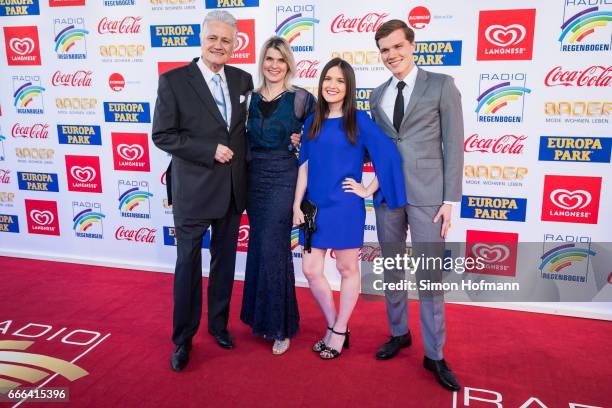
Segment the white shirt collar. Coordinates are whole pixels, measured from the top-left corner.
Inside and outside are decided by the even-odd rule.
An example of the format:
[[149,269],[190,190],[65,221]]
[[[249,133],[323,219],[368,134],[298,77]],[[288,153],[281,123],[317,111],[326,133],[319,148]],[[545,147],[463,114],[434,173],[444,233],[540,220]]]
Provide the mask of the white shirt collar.
[[221,77],[221,82],[223,83],[227,83],[224,68],[223,66],[220,71],[216,73],[212,71],[204,64],[203,59],[204,58],[200,57],[197,62],[198,67],[202,73],[206,82],[209,83],[216,74],[219,74]]
[[[403,81],[405,82],[408,89],[413,89],[416,81],[418,71],[418,67],[415,65],[413,68],[404,79]],[[389,87],[392,89],[396,89],[397,85],[400,81],[400,80],[396,78],[398,77],[392,76],[391,81]]]

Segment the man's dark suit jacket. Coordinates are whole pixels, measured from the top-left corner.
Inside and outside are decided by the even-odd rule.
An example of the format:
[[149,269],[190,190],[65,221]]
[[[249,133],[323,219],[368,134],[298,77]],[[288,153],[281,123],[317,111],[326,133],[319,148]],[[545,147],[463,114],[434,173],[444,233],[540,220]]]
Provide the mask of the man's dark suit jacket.
[[[158,94],[153,121],[152,140],[157,147],[171,154],[172,159],[167,176],[167,182],[170,186],[171,196],[169,200],[173,205],[173,212],[176,217],[194,219],[212,219],[221,218],[226,215],[230,202],[230,195],[233,190],[237,211],[244,211],[246,200],[246,163],[247,147],[245,123],[248,109],[247,96],[253,88],[252,78],[250,74],[240,69],[228,65],[224,67],[232,105],[231,124],[228,132],[226,125],[200,70],[196,64],[197,58],[188,65],[167,72],[159,77]],[[230,163],[222,164],[214,160],[217,144],[222,144],[230,148],[235,155]]]

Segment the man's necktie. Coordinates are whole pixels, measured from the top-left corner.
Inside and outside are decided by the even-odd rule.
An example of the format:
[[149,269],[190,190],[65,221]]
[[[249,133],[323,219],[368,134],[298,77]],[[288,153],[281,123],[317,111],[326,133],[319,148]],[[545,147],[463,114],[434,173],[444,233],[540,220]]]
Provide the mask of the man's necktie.
[[406,84],[404,81],[400,81],[397,85],[398,92],[396,98],[394,107],[393,120],[393,125],[398,133],[402,122],[404,114],[404,106],[403,89]]
[[214,84],[213,91],[213,96],[223,118],[227,125],[227,109],[225,97],[221,84],[221,78],[220,74],[215,74],[212,79]]

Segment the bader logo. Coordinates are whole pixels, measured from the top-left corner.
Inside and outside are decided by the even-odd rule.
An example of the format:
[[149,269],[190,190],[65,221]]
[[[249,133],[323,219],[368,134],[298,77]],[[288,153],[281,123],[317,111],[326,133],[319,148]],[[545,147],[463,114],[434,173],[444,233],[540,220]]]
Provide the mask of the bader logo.
[[99,156],[86,156],[66,155],[65,158],[68,187],[68,191],[102,193],[100,165]]
[[238,27],[237,40],[237,45],[232,56],[228,62],[229,64],[255,63],[255,20],[253,19],[237,20]]
[[150,110],[149,103],[145,102],[104,102],[104,113],[106,122],[146,123],[150,123]]
[[103,220],[105,216],[101,211],[101,204],[94,202],[88,202],[72,201],[73,219],[73,228],[76,237],[82,238],[103,239]]
[[486,73],[479,76],[479,86],[476,111],[478,122],[492,122],[501,123],[522,122],[523,118],[525,94],[532,91],[526,87],[526,73]]
[[118,208],[122,217],[131,218],[150,219],[150,198],[154,195],[149,192],[149,185],[147,181],[139,180],[118,180],[118,189],[119,195],[118,199],[119,203]]
[[20,190],[55,192],[59,192],[58,179],[57,174],[53,173],[18,172],[17,171],[18,179],[18,185]]
[[312,52],[315,48],[315,24],[319,24],[319,20],[315,18],[315,6],[311,4],[301,4],[297,5],[280,5],[276,7],[276,27],[275,31],[277,35],[282,37],[288,41],[291,47],[294,52]]
[[531,60],[532,58],[535,18],[536,9],[520,9],[518,10],[502,10],[480,11],[479,16],[478,40],[477,53],[477,60]]
[[154,25],[150,26],[151,43],[151,47],[193,47],[200,46],[200,28],[199,24],[182,24],[180,25]]
[[101,133],[100,126],[94,125],[57,125],[57,130],[59,142],[61,144],[88,145],[101,145]]
[[57,202],[52,201],[25,199],[25,207],[28,221],[28,232],[32,234],[54,235],[59,236],[60,232],[58,219]]
[[41,65],[41,58],[40,53],[38,31],[36,26],[22,26],[18,27],[3,27],[5,42],[5,46],[7,58],[7,64],[10,66]]
[[498,197],[480,196],[475,196],[463,195],[461,205],[461,218],[486,219],[491,220],[510,221],[525,222],[526,214],[527,199],[521,198]]
[[582,162],[605,163],[610,163],[611,157],[612,139],[605,137],[580,137],[558,136],[541,136],[539,150],[539,161],[571,161]]
[[546,175],[544,179],[544,185],[542,211],[541,219],[544,221],[550,221],[576,223],[597,224],[602,178],[598,177]]
[[512,233],[471,230],[466,230],[466,258],[481,258],[484,268],[480,269],[476,268],[466,270],[465,272],[491,275],[508,276],[516,276],[517,253],[518,247],[518,233]]
[[78,17],[76,18],[57,18],[53,20],[54,25],[55,43],[54,51],[56,52],[58,59],[66,59],[70,60],[77,59],[87,59],[86,40],[86,35],[90,33],[85,29],[84,18]]
[[2,0],[0,3],[0,16],[10,16],[33,15],[40,15],[39,6],[39,0]]
[[0,232],[19,233],[19,229],[18,216],[14,215],[0,214]]
[[41,86],[40,76],[13,76],[12,78],[14,94],[13,92],[14,103],[17,113],[24,114],[44,114],[43,93],[46,89]]
[[561,33],[558,39],[560,46],[560,50],[564,52],[575,52],[610,51],[610,31],[607,27],[612,18],[612,11],[602,7],[610,7],[609,1],[600,1],[598,6],[596,1],[577,1],[565,1],[563,17],[563,22],[560,28]]
[[113,132],[111,135],[113,148],[114,170],[141,171],[150,172],[148,137],[147,133],[117,133]]

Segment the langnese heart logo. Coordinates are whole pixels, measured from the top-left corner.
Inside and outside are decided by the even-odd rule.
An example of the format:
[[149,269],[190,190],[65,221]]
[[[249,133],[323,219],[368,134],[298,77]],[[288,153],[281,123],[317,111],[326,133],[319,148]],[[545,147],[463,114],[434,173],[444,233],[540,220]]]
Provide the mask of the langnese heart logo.
[[142,158],[144,154],[144,150],[142,146],[135,144],[127,145],[129,144],[119,144],[117,147],[117,153],[124,159],[129,161],[133,161],[138,160]]
[[52,212],[48,210],[43,211],[37,210],[31,210],[29,214],[31,219],[36,223],[42,226],[48,225],[52,224],[54,220],[54,216]]
[[96,175],[94,168],[87,166],[88,167],[73,166],[70,170],[71,175],[78,181],[84,183],[92,181]]
[[508,26],[496,25],[490,25],[485,31],[485,36],[488,41],[498,46],[505,47],[512,45],[518,44],[526,37],[526,30],[521,24],[513,24]]
[[483,262],[488,263],[492,263],[503,262],[508,258],[510,254],[510,250],[504,245],[498,244],[494,245],[490,245],[483,243],[476,243],[472,248],[472,252],[478,257],[482,258]]
[[242,32],[238,32],[237,37],[237,44],[235,49],[234,52],[242,51],[242,50],[246,49],[249,44],[250,40],[248,35],[247,34]]
[[589,205],[591,201],[591,195],[588,191],[582,190],[575,190],[571,191],[564,189],[556,189],[551,192],[550,197],[551,201],[557,206],[566,210],[582,209]]
[[35,46],[35,42],[30,38],[26,37],[24,38],[14,38],[10,39],[9,44],[9,48],[15,53],[19,55],[25,55],[29,54],[34,50]]

